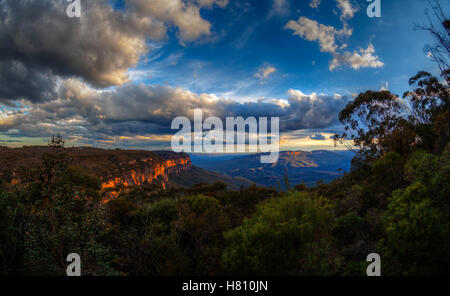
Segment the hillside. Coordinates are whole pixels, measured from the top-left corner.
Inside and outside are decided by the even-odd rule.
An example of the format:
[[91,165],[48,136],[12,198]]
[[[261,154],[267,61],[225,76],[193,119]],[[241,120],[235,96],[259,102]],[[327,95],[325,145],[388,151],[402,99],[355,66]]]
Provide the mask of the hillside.
[[169,186],[188,188],[192,186],[197,184],[204,183],[211,184],[215,182],[223,182],[227,184],[227,190],[238,190],[242,187],[246,188],[250,186],[255,183],[248,179],[241,177],[232,177],[222,174],[216,172],[210,171],[194,166],[193,166],[188,170],[184,170],[178,174],[171,177]]

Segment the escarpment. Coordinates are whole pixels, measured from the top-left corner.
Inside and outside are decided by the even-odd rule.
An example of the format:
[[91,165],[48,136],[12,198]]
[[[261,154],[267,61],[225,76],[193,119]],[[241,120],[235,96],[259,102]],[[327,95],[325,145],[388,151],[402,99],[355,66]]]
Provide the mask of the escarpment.
[[181,154],[165,152],[156,152],[156,157],[148,157],[140,159],[132,160],[123,166],[119,172],[115,171],[103,177],[102,189],[106,194],[106,201],[117,196],[121,190],[136,186],[140,186],[156,182],[164,188],[169,184],[171,177],[176,176],[185,171],[191,169],[192,166],[190,158],[187,154]]
[[[165,188],[168,184],[171,177],[179,174],[192,167],[191,161],[189,155],[182,153],[176,153],[168,151],[155,151],[117,150],[107,150],[95,148],[88,148],[79,147],[75,148],[67,148],[63,151],[69,156],[71,165],[82,168],[87,172],[100,178],[102,182],[102,193],[104,193],[106,201],[117,196],[124,189],[135,186],[140,186],[156,182]],[[33,147],[13,148],[0,147],[0,171],[3,181],[13,184],[17,184],[21,182],[21,172],[40,165],[43,154],[51,152],[51,148],[42,146],[31,146]]]

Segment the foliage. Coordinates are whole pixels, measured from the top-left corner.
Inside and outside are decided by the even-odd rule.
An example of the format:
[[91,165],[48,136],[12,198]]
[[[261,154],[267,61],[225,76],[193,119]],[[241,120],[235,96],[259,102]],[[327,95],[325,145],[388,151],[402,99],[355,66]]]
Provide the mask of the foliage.
[[0,190],[0,267],[0,275],[18,275],[22,270],[23,266],[22,262],[23,248],[23,211],[24,213],[23,205],[19,203],[18,199],[13,196],[15,195],[8,194]]
[[332,206],[325,198],[311,198],[308,194],[296,192],[278,199],[274,199],[260,205],[253,217],[244,221],[243,225],[225,234],[228,245],[223,254],[223,264],[228,274],[263,275],[323,275],[332,273],[338,260],[332,250],[332,238],[330,232],[333,221]]
[[198,263],[193,266],[195,274],[207,275],[218,274],[219,268],[217,258],[220,257],[221,247],[223,244],[222,232],[229,229],[230,222],[224,211],[222,206],[216,198],[199,195],[184,198],[178,203],[179,217],[177,222],[179,238],[183,247],[187,252],[189,256],[193,258]]
[[385,215],[385,230],[386,236],[381,242],[384,255],[386,259],[385,270],[389,274],[416,275],[437,275],[446,273],[450,265],[450,225],[448,213],[445,214],[437,208],[433,207],[431,199],[427,194],[427,188],[418,181],[405,189],[395,191],[390,201],[388,210]]
[[354,145],[358,147],[360,151],[366,158],[379,157],[387,153],[383,140],[385,136],[393,132],[400,120],[398,114],[401,108],[400,103],[395,96],[388,91],[368,91],[361,94],[353,101],[347,104],[344,110],[339,113],[339,120],[345,124],[345,132],[341,135],[336,135],[335,140],[342,141],[348,138],[354,141]]

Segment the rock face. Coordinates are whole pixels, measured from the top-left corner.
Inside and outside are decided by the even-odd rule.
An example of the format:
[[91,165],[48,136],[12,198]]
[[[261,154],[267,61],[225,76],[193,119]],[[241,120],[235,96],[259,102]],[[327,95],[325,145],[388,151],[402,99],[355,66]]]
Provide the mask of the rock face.
[[[108,199],[116,197],[120,192],[120,190],[115,189],[119,187],[124,188],[135,186],[139,186],[156,182],[164,187],[168,184],[171,176],[175,176],[192,167],[190,157],[184,153],[176,153],[168,151],[107,150],[94,148],[68,148],[64,151],[70,156],[72,165],[83,168],[89,173],[98,176],[102,181],[102,188]],[[3,179],[11,183],[20,183],[20,170],[39,165],[44,154],[50,152],[50,148],[38,146],[40,147],[28,147],[12,149],[2,147],[0,150],[0,172]]]
[[191,167],[190,159],[179,158],[174,160],[165,160],[161,163],[154,163],[147,165],[149,160],[135,161],[132,162],[133,167],[119,176],[114,177],[113,175],[108,176],[102,186],[102,188],[114,188],[118,185],[122,185],[126,187],[131,186],[140,186],[157,180],[161,180],[164,187],[169,181],[169,175],[176,175]]
[[171,177],[176,176],[183,172],[192,169],[192,164],[190,158],[187,154],[179,153],[163,152],[152,152],[156,155],[147,155],[146,157],[129,161],[126,165],[124,163],[120,172],[115,171],[103,177],[102,190],[106,192],[107,199],[115,198],[121,192],[116,188],[121,187],[125,188],[129,187],[140,186],[157,182],[164,188],[168,185]]

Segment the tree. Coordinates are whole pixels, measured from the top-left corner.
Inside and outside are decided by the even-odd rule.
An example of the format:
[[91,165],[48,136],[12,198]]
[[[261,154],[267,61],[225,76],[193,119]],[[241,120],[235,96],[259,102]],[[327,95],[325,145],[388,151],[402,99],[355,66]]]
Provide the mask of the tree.
[[0,188],[0,276],[13,275],[20,275],[24,269],[23,262],[24,246],[23,242],[24,226],[26,221],[24,216],[24,206],[14,194],[10,194],[3,192]]
[[24,191],[20,193],[25,203],[28,216],[26,230],[24,237],[25,251],[24,260],[27,272],[32,275],[64,275],[67,267],[66,256],[71,253],[76,253],[81,256],[83,264],[82,275],[101,275],[116,274],[110,264],[112,254],[111,249],[102,244],[100,239],[107,231],[107,227],[103,212],[100,206],[100,180],[96,177],[86,174],[81,170],[70,166],[70,157],[66,154],[62,144],[62,137],[51,139],[49,146],[53,148],[51,152],[44,155],[41,166],[35,170],[31,170]]
[[442,75],[448,78],[449,76],[448,70],[450,65],[449,61],[450,53],[450,19],[445,15],[444,10],[439,0],[434,0],[433,2],[429,1],[434,19],[434,21],[426,10],[426,15],[428,19],[429,23],[428,25],[416,25],[415,28],[419,30],[423,30],[429,32],[434,38],[436,42],[432,45],[426,45],[424,49],[427,54],[429,54],[432,60],[437,63],[441,71]]
[[339,142],[343,143],[346,139],[350,138],[359,150],[359,154],[365,159],[374,159],[379,158],[391,150],[383,140],[392,134],[402,120],[400,116],[402,105],[398,97],[392,94],[388,91],[366,91],[368,92],[362,93],[346,106],[339,114],[339,119],[345,126],[345,132],[340,135],[334,135],[335,142]]
[[412,154],[405,166],[405,173],[407,181],[411,184],[418,182],[424,185],[430,198],[432,205],[438,208],[445,213],[450,211],[450,183],[448,182],[450,179],[450,143],[440,156],[432,154],[422,150],[417,151]]
[[179,242],[186,254],[194,260],[193,265],[194,273],[200,275],[211,275],[218,274],[220,270],[219,262],[218,261],[223,243],[223,238],[222,233],[230,229],[230,222],[228,217],[225,213],[223,207],[216,198],[202,195],[188,196],[180,200],[178,205],[179,217],[176,225]]
[[434,275],[447,274],[450,270],[450,254],[449,250],[450,242],[450,226],[448,215],[432,205],[431,197],[427,194],[427,189],[421,182],[416,182],[407,188],[395,191],[390,201],[384,220],[385,237],[381,242],[381,252],[386,260],[384,265],[386,274],[397,275]]
[[115,267],[123,272],[123,274],[134,276],[160,276],[183,275],[186,270],[190,270],[186,266],[190,263],[189,258],[185,257],[181,249],[177,243],[177,237],[175,229],[175,223],[178,217],[177,203],[175,200],[167,198],[153,203],[144,203],[137,206],[135,201],[128,200],[123,197],[109,201],[107,205],[112,224],[112,230],[109,236],[110,245],[113,247],[116,257],[114,261]]
[[447,144],[450,138],[450,90],[449,85],[445,85],[439,82],[437,78],[426,72],[420,72],[409,80],[410,86],[415,86],[414,90],[406,92],[403,96],[404,100],[410,103],[408,110],[410,114],[409,118],[409,122],[414,126],[414,130],[418,137],[420,146],[430,151],[439,152],[443,150]]
[[304,192],[291,192],[284,197],[270,200],[258,206],[254,216],[244,221],[243,225],[236,228],[224,234],[228,246],[222,254],[222,263],[227,274],[242,275],[321,275],[333,274],[337,267],[337,259],[333,253],[332,238],[330,234],[334,219],[330,202],[323,198],[313,198]]

